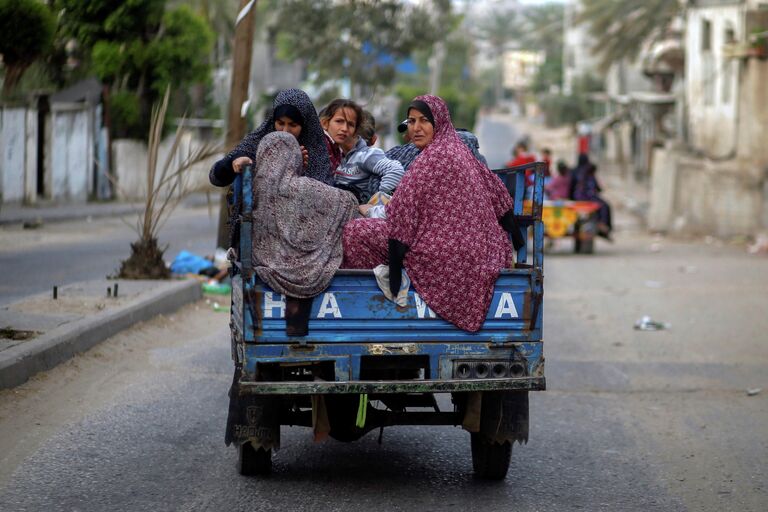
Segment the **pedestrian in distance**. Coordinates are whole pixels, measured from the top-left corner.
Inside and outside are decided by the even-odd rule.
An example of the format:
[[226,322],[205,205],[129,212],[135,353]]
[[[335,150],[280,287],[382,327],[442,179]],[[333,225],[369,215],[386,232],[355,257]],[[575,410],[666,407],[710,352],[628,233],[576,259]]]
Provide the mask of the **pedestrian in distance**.
[[563,160],[558,160],[556,167],[556,175],[552,177],[550,181],[545,186],[545,192],[549,200],[566,200],[569,198],[570,182],[569,169],[567,165]]

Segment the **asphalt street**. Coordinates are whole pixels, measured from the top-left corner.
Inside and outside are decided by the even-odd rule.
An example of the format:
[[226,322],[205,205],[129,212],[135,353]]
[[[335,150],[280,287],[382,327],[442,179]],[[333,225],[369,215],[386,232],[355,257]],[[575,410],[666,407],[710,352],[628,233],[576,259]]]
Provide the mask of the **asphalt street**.
[[[261,479],[238,476],[235,450],[222,442],[230,374],[228,317],[203,301],[136,327],[16,389],[0,393],[0,511],[269,510],[480,510],[765,511],[768,507],[765,458],[768,449],[768,391],[747,397],[746,388],[768,388],[768,316],[768,261],[736,246],[653,239],[620,214],[616,244],[599,244],[595,256],[572,256],[568,240],[557,244],[545,262],[545,349],[549,390],[532,395],[530,443],[515,447],[508,479],[492,484],[472,477],[468,433],[454,427],[399,427],[386,429],[380,446],[375,432],[354,443],[313,442],[309,429],[284,427],[272,477]],[[635,331],[632,324],[644,314],[671,324],[667,330],[652,332]]]
[[[136,215],[122,217],[105,217],[43,224],[39,229],[23,229],[20,225],[4,226],[0,229],[0,267],[4,275],[0,282],[0,305],[9,303],[29,295],[51,290],[52,286],[100,278],[116,274],[121,261],[130,255],[130,244],[138,238],[135,229]],[[183,249],[202,255],[213,255],[217,220],[215,206],[213,216],[205,206],[189,207],[182,206],[175,210],[159,233],[160,244],[169,246],[164,255],[169,262]]]

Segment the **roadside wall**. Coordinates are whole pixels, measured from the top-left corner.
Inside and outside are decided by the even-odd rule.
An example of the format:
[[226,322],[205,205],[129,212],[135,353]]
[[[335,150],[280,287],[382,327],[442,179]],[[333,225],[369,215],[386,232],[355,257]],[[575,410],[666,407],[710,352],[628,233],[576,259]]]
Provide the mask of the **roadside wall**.
[[0,110],[0,203],[32,203],[36,200],[37,180],[37,110],[24,107],[5,107]]
[[[117,181],[116,196],[118,200],[140,200],[146,198],[147,181],[148,150],[145,142],[131,139],[117,139],[112,142],[113,165],[114,173]],[[208,180],[208,171],[218,157],[213,157],[206,161],[196,164],[185,173],[184,179],[185,187],[191,190],[199,191],[212,188]],[[198,148],[206,144],[188,132],[182,135],[182,140],[177,155],[172,161],[170,171],[176,170],[186,156],[191,154]],[[174,135],[171,135],[162,141],[160,145],[156,178],[156,182],[172,148]]]
[[710,159],[696,157],[677,149],[660,148],[654,151],[654,160],[648,218],[648,228],[654,231],[673,232],[692,234],[710,234],[723,237],[739,235],[751,235],[763,228],[765,199],[763,170],[752,162],[741,160],[714,161]]

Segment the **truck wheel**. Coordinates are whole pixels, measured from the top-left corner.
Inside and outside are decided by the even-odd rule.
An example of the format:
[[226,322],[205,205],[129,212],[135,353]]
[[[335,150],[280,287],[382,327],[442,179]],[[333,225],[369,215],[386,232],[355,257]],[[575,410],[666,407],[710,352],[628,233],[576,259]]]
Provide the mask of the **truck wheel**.
[[240,445],[239,450],[238,465],[239,473],[244,476],[263,475],[267,475],[271,473],[272,465],[272,451],[261,448],[255,450],[249,441]]
[[578,237],[575,242],[575,252],[578,254],[594,254],[594,239],[582,240],[581,241]]
[[501,480],[505,478],[507,474],[511,458],[512,448],[512,443],[508,441],[501,443],[496,443],[492,442],[479,433],[471,433],[471,447],[473,467],[475,475],[480,478],[491,480]]

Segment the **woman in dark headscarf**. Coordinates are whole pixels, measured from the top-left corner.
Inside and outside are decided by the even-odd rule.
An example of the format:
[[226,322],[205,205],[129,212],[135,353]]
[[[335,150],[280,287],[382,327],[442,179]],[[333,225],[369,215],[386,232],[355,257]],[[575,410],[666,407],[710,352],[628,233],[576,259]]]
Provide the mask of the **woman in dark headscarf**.
[[580,154],[577,167],[573,172],[571,184],[571,199],[578,201],[591,201],[600,204],[600,208],[597,212],[598,219],[597,228],[597,234],[607,240],[612,241],[611,235],[612,229],[611,209],[609,204],[604,200],[600,194],[602,190],[596,176],[597,166],[590,162],[587,154]]
[[350,221],[344,229],[344,268],[371,268],[390,261],[390,287],[397,295],[403,263],[416,290],[434,312],[460,328],[472,332],[479,330],[484,322],[499,271],[511,265],[512,250],[505,229],[513,233],[516,248],[524,242],[514,222],[511,197],[500,179],[481,163],[461,141],[454,128],[445,102],[439,96],[417,96],[408,109],[408,129],[412,141],[421,151],[409,168],[387,208],[387,219],[362,219]]
[[[286,89],[277,95],[273,104],[273,111],[257,129],[250,133],[226,156],[214,164],[209,173],[210,182],[214,185],[223,187],[231,185],[243,166],[254,162],[259,144],[264,136],[276,130],[289,132],[295,136],[304,153],[304,170],[303,175],[329,185],[333,185],[333,175],[330,169],[330,162],[324,136],[324,132],[313,104],[305,92],[298,89]],[[236,219],[238,212],[232,211],[230,215],[230,245],[236,247],[237,229]]]

